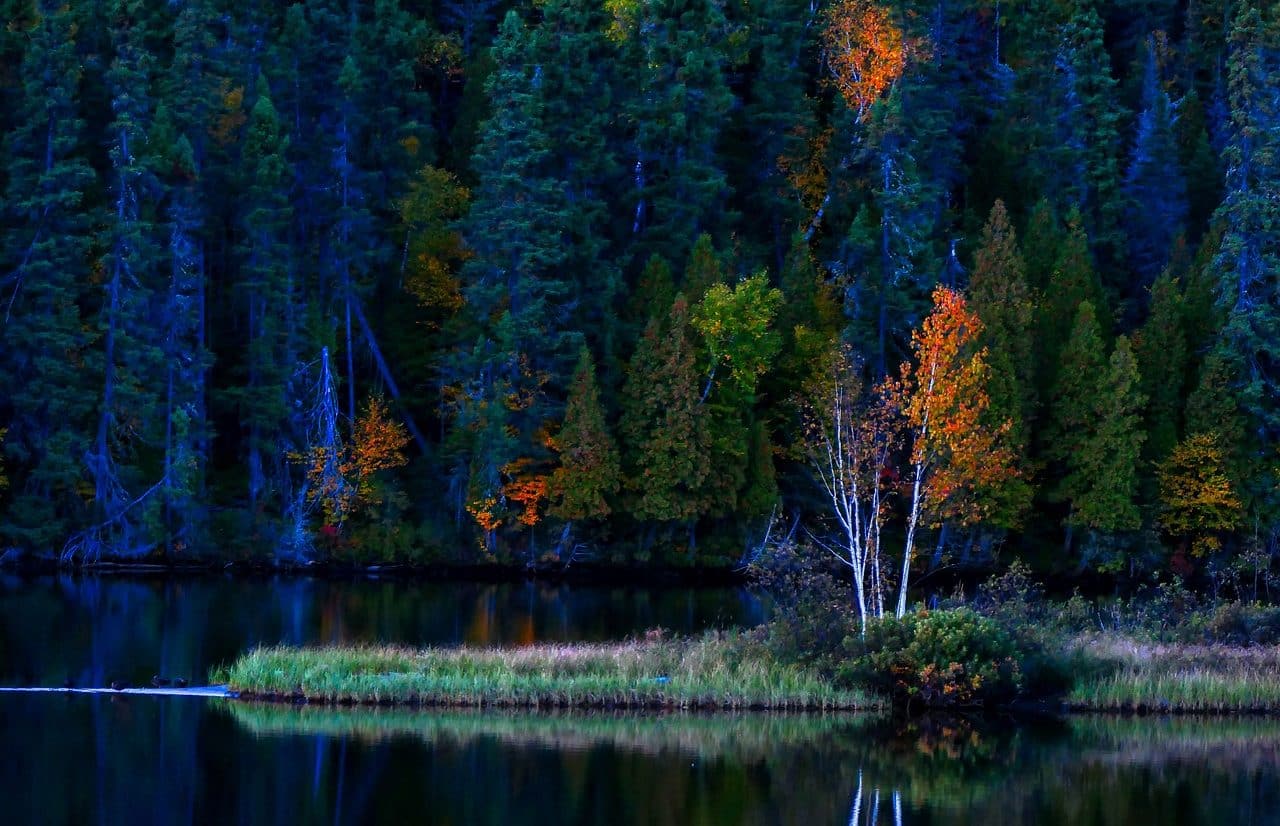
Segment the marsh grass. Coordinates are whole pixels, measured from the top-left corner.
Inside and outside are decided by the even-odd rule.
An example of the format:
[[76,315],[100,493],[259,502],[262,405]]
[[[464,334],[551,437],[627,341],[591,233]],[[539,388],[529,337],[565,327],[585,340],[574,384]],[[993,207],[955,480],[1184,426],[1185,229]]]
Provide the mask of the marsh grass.
[[1074,643],[1088,667],[1081,669],[1066,700],[1069,707],[1078,710],[1165,712],[1174,713],[1280,713],[1280,647],[1237,647],[1221,645],[1182,645],[1148,644],[1117,637],[1092,637]]
[[248,698],[343,704],[410,704],[457,707],[832,710],[857,710],[877,705],[872,698],[860,692],[839,689],[802,667],[779,662],[760,646],[736,633],[712,633],[692,639],[630,641],[604,644],[544,644],[518,648],[306,647],[269,647],[252,650],[212,678]]

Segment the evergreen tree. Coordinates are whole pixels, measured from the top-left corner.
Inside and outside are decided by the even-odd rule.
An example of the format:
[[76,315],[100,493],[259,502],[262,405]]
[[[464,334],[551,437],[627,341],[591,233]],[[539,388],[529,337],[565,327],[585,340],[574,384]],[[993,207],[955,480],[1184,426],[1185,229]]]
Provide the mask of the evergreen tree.
[[103,263],[105,287],[98,324],[102,340],[103,372],[95,442],[88,461],[95,488],[98,526],[83,536],[83,551],[96,557],[104,547],[124,556],[150,551],[160,538],[141,529],[143,509],[160,503],[152,494],[166,484],[139,465],[164,448],[161,424],[163,389],[162,356],[152,314],[162,303],[156,296],[162,262],[154,225],[158,185],[147,154],[147,132],[151,114],[148,96],[149,68],[135,3],[122,0],[112,9],[117,53],[107,77],[115,118],[108,128],[111,181],[106,243],[108,253]]
[[[1008,422],[1007,443],[1016,456],[1025,457],[1035,410],[1035,385],[1033,328],[1035,303],[1026,281],[1025,266],[1003,202],[997,200],[984,227],[970,282],[969,304],[983,324],[983,342],[988,349],[988,393],[987,424],[995,427]],[[1031,502],[1026,460],[1021,458],[1022,473],[999,480],[1000,489],[983,492],[1002,503],[995,510],[992,522],[1003,527],[1012,527],[1018,524]]]
[[538,433],[554,411],[545,389],[549,381],[563,382],[575,337],[567,328],[562,304],[571,289],[562,272],[566,219],[562,185],[548,170],[549,144],[543,122],[544,108],[538,67],[525,61],[527,30],[514,11],[505,18],[493,50],[498,67],[489,82],[492,116],[484,125],[473,165],[477,180],[472,206],[463,225],[463,237],[474,255],[464,266],[461,280],[477,345],[457,359],[451,369],[465,387],[454,436],[463,438],[465,462],[459,468],[469,468],[470,502],[498,500],[503,483],[504,469],[521,457],[534,460],[549,459]]
[[1080,0],[1072,4],[1071,17],[1064,27],[1055,65],[1059,73],[1058,86],[1062,99],[1059,130],[1058,163],[1068,176],[1066,183],[1067,205],[1078,207],[1092,244],[1110,271],[1121,259],[1123,249],[1121,223],[1123,204],[1120,196],[1118,111],[1109,55],[1105,49],[1103,25],[1095,0]]
[[632,359],[623,391],[620,429],[626,451],[626,487],[633,500],[627,510],[637,519],[669,523],[690,522],[700,515],[703,503],[703,486],[710,471],[711,438],[700,397],[699,372],[695,359],[695,345],[690,334],[688,303],[678,296],[667,318],[650,321]]
[[723,225],[729,185],[715,152],[733,99],[725,79],[722,43],[728,29],[721,5],[713,0],[657,0],[626,7],[630,10],[617,30],[625,68],[619,105],[627,128],[620,154],[631,174],[629,225],[641,261],[656,251],[670,261],[684,260],[692,239],[702,232],[717,233]]
[[568,521],[597,520],[608,516],[612,510],[609,500],[619,492],[621,480],[621,470],[618,450],[608,429],[595,376],[595,367],[589,351],[583,348],[569,391],[563,425],[555,440],[560,462],[549,481],[550,515]]
[[1225,157],[1227,168],[1226,195],[1217,216],[1225,229],[1216,263],[1220,276],[1219,299],[1228,314],[1224,335],[1234,361],[1242,367],[1239,391],[1242,406],[1252,419],[1264,453],[1280,441],[1280,110],[1274,92],[1280,77],[1280,36],[1275,19],[1266,21],[1254,3],[1242,2],[1235,5],[1230,38],[1229,80],[1231,119]]
[[1064,361],[1064,352],[1073,333],[1073,323],[1083,302],[1091,303],[1091,313],[1103,334],[1110,326],[1105,314],[1106,301],[1089,251],[1087,237],[1078,214],[1073,212],[1068,218],[1068,231],[1058,248],[1058,253],[1047,287],[1043,290],[1037,320],[1040,382],[1045,399],[1054,386]]
[[1178,442],[1182,409],[1185,396],[1188,354],[1184,327],[1185,311],[1179,282],[1167,271],[1156,281],[1151,290],[1151,313],[1132,343],[1140,372],[1142,394],[1147,400],[1144,451],[1144,479],[1151,480],[1154,467],[1163,462]]
[[1045,455],[1055,463],[1060,483],[1051,491],[1052,499],[1076,502],[1085,492],[1088,480],[1075,472],[1072,463],[1080,457],[1091,436],[1095,424],[1095,408],[1105,389],[1106,357],[1100,329],[1092,302],[1085,300],[1078,305],[1070,337],[1061,353],[1052,394],[1046,412],[1046,424],[1044,429]]
[[1139,117],[1135,142],[1124,185],[1124,193],[1128,201],[1125,224],[1128,235],[1130,265],[1142,284],[1152,284],[1167,264],[1176,239],[1186,232],[1188,205],[1175,132],[1173,105],[1158,76],[1154,42],[1149,42],[1143,82],[1143,110]]
[[285,157],[289,144],[265,83],[260,82],[245,136],[243,153],[246,187],[239,217],[240,242],[238,246],[239,272],[236,294],[238,315],[245,320],[244,352],[232,356],[239,367],[237,384],[224,390],[225,401],[233,405],[243,432],[244,459],[248,470],[247,496],[251,514],[257,515],[261,509],[283,504],[286,456],[296,449],[289,404],[291,378],[301,350],[295,337],[303,322],[297,300],[296,278],[288,244],[291,210],[288,193],[290,169]]
[[99,385],[91,334],[80,309],[87,304],[95,214],[86,194],[94,185],[94,173],[84,153],[82,121],[75,97],[81,66],[76,52],[74,12],[61,4],[44,0],[38,4],[22,65],[23,84],[14,127],[4,137],[9,169],[1,283],[5,310],[0,348],[0,418],[9,424],[5,445],[14,491],[0,527],[4,539],[27,547],[57,547],[73,529],[89,524],[82,492],[87,479],[83,460],[92,442],[95,389]]
[[1105,534],[1137,530],[1141,525],[1141,515],[1137,505],[1139,457],[1145,435],[1141,428],[1141,411],[1145,401],[1139,389],[1140,379],[1132,349],[1127,338],[1121,335],[1117,340],[1105,379],[1093,404],[1088,437],[1083,441],[1080,452],[1069,458],[1070,472],[1063,486],[1073,492],[1071,521],[1076,524]]

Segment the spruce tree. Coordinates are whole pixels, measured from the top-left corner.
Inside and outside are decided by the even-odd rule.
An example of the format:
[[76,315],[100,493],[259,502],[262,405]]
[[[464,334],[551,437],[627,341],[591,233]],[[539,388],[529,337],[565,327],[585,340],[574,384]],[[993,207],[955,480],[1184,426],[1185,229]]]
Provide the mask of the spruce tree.
[[1055,471],[1059,481],[1049,493],[1058,501],[1074,501],[1083,495],[1087,480],[1072,472],[1072,462],[1078,458],[1091,436],[1095,422],[1095,405],[1103,393],[1106,367],[1106,356],[1100,329],[1092,302],[1085,300],[1078,305],[1070,337],[1061,353],[1052,393],[1046,409],[1046,423],[1042,433],[1044,441],[1043,453],[1055,463]]
[[1167,271],[1151,287],[1150,315],[1132,342],[1142,379],[1141,390],[1147,401],[1143,458],[1145,467],[1144,478],[1151,480],[1154,467],[1164,461],[1178,441],[1185,394],[1188,353],[1184,328],[1185,310],[1179,282]]
[[688,304],[682,296],[677,297],[667,318],[650,321],[631,361],[622,395],[622,415],[620,427],[626,454],[626,486],[632,501],[628,510],[636,519],[667,523],[690,522],[703,512],[703,486],[710,471],[711,440],[705,410],[700,402],[699,370],[695,358],[696,348],[690,332]]
[[1153,283],[1168,263],[1176,239],[1186,233],[1188,207],[1185,182],[1180,162],[1174,127],[1174,108],[1158,74],[1154,42],[1149,42],[1145,64],[1143,88],[1143,110],[1139,116],[1135,141],[1124,184],[1124,194],[1127,199],[1125,226],[1128,234],[1129,263],[1139,279],[1139,285]]
[[1033,332],[1035,302],[1026,281],[1025,265],[1003,201],[997,201],[983,230],[980,246],[976,254],[969,292],[970,306],[983,323],[982,341],[988,349],[987,391],[990,399],[987,411],[988,424],[995,426],[1008,422],[1007,445],[1020,459],[1023,472],[1000,480],[998,489],[984,492],[1001,503],[993,511],[992,522],[1003,527],[1018,525],[1030,502],[1026,456],[1035,409],[1035,358]]
[[1078,453],[1068,458],[1069,474],[1063,485],[1072,493],[1072,522],[1095,531],[1111,534],[1136,530],[1143,524],[1137,502],[1140,452],[1145,435],[1141,427],[1141,413],[1145,400],[1141,393],[1137,364],[1127,337],[1121,336],[1117,341],[1097,397],[1093,400],[1091,420],[1087,426],[1089,432]]
[[613,511],[609,500],[620,491],[621,471],[618,449],[608,428],[596,380],[594,363],[589,350],[583,348],[569,390],[563,424],[555,440],[560,464],[550,477],[548,494],[551,516],[570,522],[603,519]]
[[82,494],[87,478],[84,460],[92,442],[96,390],[100,384],[88,321],[80,309],[89,304],[90,260],[96,215],[86,194],[94,185],[94,175],[82,143],[84,126],[75,99],[81,64],[76,53],[74,12],[61,3],[44,0],[38,4],[22,65],[23,88],[18,96],[18,116],[4,140],[10,175],[4,203],[3,290],[6,311],[0,332],[0,420],[8,423],[5,445],[13,491],[0,531],[5,540],[27,547],[58,547],[74,528],[87,524],[88,515]]

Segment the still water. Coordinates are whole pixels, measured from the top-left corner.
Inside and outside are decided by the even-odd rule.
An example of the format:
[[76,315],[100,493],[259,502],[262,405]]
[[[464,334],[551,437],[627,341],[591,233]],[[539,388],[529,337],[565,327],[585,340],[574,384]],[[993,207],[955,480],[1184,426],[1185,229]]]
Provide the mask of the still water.
[[[865,716],[536,715],[304,709],[187,698],[0,694],[0,823],[236,823],[652,824],[1001,823],[1163,824],[1280,823],[1280,721],[1088,718],[1034,723],[954,718],[897,723]],[[544,639],[608,639],[660,626],[680,631],[759,621],[764,609],[753,593],[734,589],[601,589],[514,585],[363,583],[204,580],[0,579],[0,683],[11,685],[101,684],[112,679],[146,680],[153,673],[196,676],[254,643],[344,641],[521,643]]]

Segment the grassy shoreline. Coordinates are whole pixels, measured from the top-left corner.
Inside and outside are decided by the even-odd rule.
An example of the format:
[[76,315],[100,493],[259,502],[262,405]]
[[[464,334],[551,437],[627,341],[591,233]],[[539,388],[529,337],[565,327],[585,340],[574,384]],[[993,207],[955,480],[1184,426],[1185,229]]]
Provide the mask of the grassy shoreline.
[[[732,632],[690,639],[633,641],[599,644],[545,644],[519,648],[275,647],[255,649],[212,676],[243,699],[328,705],[412,706],[458,708],[661,710],[859,711],[885,708],[886,702],[867,691],[839,687],[811,670],[778,661]],[[1151,644],[1113,635],[1076,638],[1065,649],[1075,665],[1071,687],[1059,699],[1063,711],[1082,713],[1215,714],[1280,714],[1280,647]]]
[[691,640],[630,641],[610,644],[538,645],[520,648],[445,648],[361,647],[259,648],[244,655],[214,677],[245,699],[348,705],[410,705],[448,707],[817,711],[822,710],[864,710],[880,704],[866,693],[840,689],[810,672],[746,650],[738,634],[710,634]]
[[1069,710],[1078,711],[1195,714],[1280,714],[1280,646],[1181,645],[1145,643],[1117,635],[1076,640],[1071,645],[1086,665],[1063,700]]

